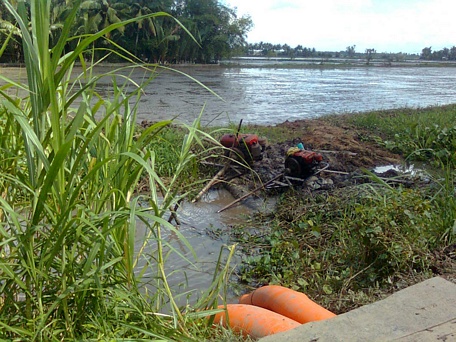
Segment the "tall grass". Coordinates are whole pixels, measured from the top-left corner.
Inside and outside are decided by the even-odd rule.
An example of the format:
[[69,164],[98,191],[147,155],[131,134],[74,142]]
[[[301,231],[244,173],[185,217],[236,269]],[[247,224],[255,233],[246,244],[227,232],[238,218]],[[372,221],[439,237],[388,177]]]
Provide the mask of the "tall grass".
[[[56,46],[49,46],[49,23],[50,0],[32,1],[29,13],[23,1],[18,2],[17,9],[9,1],[3,0],[4,5],[14,16],[21,29],[28,83],[18,87],[28,90],[25,99],[7,95],[2,89],[0,140],[0,338],[23,338],[29,340],[95,339],[138,338],[170,340],[185,340],[191,338],[182,315],[167,281],[165,245],[161,230],[169,229],[186,241],[163,217],[167,210],[180,199],[177,192],[180,176],[195,157],[191,150],[192,145],[200,143],[198,121],[190,127],[178,155],[178,165],[172,178],[166,185],[155,171],[155,154],[149,143],[170,121],[160,122],[138,133],[136,129],[136,107],[143,87],[153,78],[155,66],[142,66],[149,76],[143,85],[134,84],[127,76],[122,84],[115,74],[131,67],[126,67],[105,75],[94,75],[93,68],[96,64],[87,65],[83,60],[93,41],[131,21],[114,24],[94,35],[70,37],[70,28],[78,11],[80,1],[74,2]],[[139,256],[134,246],[138,219],[148,225],[148,238],[156,239],[157,253],[147,265],[155,274],[155,288],[149,296],[141,292],[137,269]],[[94,88],[101,77],[112,77],[112,99],[102,98]],[[132,196],[141,176],[149,180],[150,193],[141,197]],[[77,48],[63,55],[67,41],[78,38]],[[75,77],[74,65],[76,61],[81,61],[83,73]],[[133,61],[135,57],[121,49],[125,60]],[[160,314],[166,304],[171,315]],[[149,204],[139,207],[140,200]],[[168,14],[158,13],[151,16]]]

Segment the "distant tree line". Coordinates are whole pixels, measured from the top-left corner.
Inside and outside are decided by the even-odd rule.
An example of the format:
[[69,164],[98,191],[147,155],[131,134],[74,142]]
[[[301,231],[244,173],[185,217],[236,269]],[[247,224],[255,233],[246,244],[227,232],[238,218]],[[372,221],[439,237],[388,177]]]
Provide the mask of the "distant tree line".
[[[235,10],[222,4],[217,0],[84,0],[80,1],[60,0],[53,0],[50,20],[52,29],[51,42],[55,44],[63,27],[71,6],[79,5],[79,14],[72,27],[72,34],[76,36],[98,32],[109,25],[133,18],[142,18],[136,22],[114,31],[102,40],[95,43],[92,56],[86,56],[97,60],[105,56],[107,47],[113,48],[117,45],[128,50],[145,61],[177,63],[183,62],[196,63],[213,63],[239,52],[246,44],[246,36],[254,24],[249,16],[238,17]],[[0,3],[0,47],[5,46],[0,62],[22,62],[23,58],[21,36],[13,17],[6,9],[2,1]],[[170,14],[186,27],[194,39],[170,16],[141,17],[156,12],[165,12]],[[115,61],[116,55],[110,55],[109,60]],[[73,48],[70,41],[67,47],[68,51]],[[36,0],[25,0],[28,5]]]
[[274,56],[285,57],[318,57],[320,53],[314,48],[303,47],[301,44],[292,49],[288,44],[275,44],[263,42],[258,42],[260,43],[248,44],[244,50],[244,55],[251,56],[259,56],[270,57]]
[[379,53],[373,48],[366,49],[365,52],[356,52],[356,45],[347,46],[345,50],[339,51],[318,51],[314,48],[304,47],[300,44],[293,48],[286,44],[274,44],[263,42],[260,43],[248,44],[244,48],[242,56],[278,57],[292,58],[349,58],[366,59],[367,65],[373,59],[381,59],[389,62],[396,61],[401,61],[407,57],[412,58],[418,58],[418,56],[404,53]]
[[423,48],[420,57],[420,59],[425,60],[448,60],[455,61],[456,59],[456,46],[454,46],[449,49],[447,48],[443,48],[442,50],[436,51],[432,51],[432,47],[427,47]]

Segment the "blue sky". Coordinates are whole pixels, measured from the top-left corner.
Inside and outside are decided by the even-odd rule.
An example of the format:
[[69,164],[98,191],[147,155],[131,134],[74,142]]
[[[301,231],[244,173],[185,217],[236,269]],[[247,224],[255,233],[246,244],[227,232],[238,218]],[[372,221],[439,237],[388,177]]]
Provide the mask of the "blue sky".
[[305,47],[314,47],[320,51],[336,51],[345,50],[347,46],[356,45],[356,51],[363,52],[368,48],[374,48],[378,52],[397,52],[420,53],[422,48],[431,46],[433,50],[439,50],[446,47],[456,46],[456,1],[452,0],[221,0],[231,8],[237,7],[237,15],[250,15],[255,26],[248,36],[248,42],[253,43],[262,41],[272,43],[289,44],[292,48],[299,44]]

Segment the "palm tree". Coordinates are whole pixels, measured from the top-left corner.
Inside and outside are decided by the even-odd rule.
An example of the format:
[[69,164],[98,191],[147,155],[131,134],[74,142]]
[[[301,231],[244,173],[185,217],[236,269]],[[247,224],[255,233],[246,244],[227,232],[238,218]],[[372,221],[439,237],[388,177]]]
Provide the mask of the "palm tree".
[[152,9],[145,5],[143,1],[130,3],[128,7],[129,7],[128,16],[131,18],[138,18],[138,20],[126,29],[130,32],[125,33],[128,38],[134,36],[134,52],[138,57],[138,50],[140,46],[140,54],[145,56],[144,46],[147,46],[147,42],[153,39],[157,36],[156,28],[156,24],[152,17],[141,18],[144,16],[153,13]]
[[[112,24],[117,23],[121,21],[117,15],[117,11],[113,8],[108,0],[86,0],[81,5],[81,9],[83,13],[84,23],[84,33],[94,33],[99,31],[107,27]],[[122,33],[124,32],[124,27],[122,27],[117,30]],[[110,33],[106,34],[106,38],[110,38]]]
[[[82,2],[81,7],[80,7],[82,15],[76,31],[79,34],[92,34],[100,31],[112,24],[118,23],[122,20],[117,15],[116,9],[112,7],[110,2],[107,0],[87,0]],[[95,49],[95,59],[99,59],[105,53],[98,50],[98,49],[107,45],[113,33],[118,32],[123,35],[125,29],[124,25],[115,30],[115,32],[109,31],[105,36],[104,40],[97,41],[93,44]]]
[[59,38],[62,30],[64,26],[66,18],[72,9],[72,1],[68,0],[51,0],[50,17],[50,45],[51,47],[55,45]]

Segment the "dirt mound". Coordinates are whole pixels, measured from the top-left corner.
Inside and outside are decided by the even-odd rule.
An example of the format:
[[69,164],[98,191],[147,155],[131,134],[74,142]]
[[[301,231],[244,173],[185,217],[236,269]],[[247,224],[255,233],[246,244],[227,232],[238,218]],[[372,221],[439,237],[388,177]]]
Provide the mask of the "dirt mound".
[[295,136],[309,149],[321,152],[332,170],[351,172],[361,168],[371,168],[378,166],[394,164],[398,164],[401,160],[400,156],[391,153],[366,139],[364,133],[349,126],[337,126],[325,120],[317,119],[292,122],[285,122],[279,125],[293,132],[296,132]]
[[[362,169],[371,169],[377,166],[391,165],[395,165],[401,162],[400,156],[387,151],[376,144],[366,139],[366,135],[352,127],[346,126],[338,126],[326,120],[310,120],[291,122],[285,122],[277,126],[287,129],[289,136],[293,136],[295,139],[269,145],[265,151],[263,160],[254,163],[253,168],[261,177],[263,181],[269,179],[278,174],[284,171],[284,165],[286,154],[289,148],[294,147],[299,143],[303,143],[306,149],[318,152],[323,156],[323,161],[328,164],[328,170],[342,172],[338,174],[331,174],[327,173],[323,176],[332,178],[336,182],[343,180],[339,175],[342,173],[355,173]],[[348,177],[341,177],[345,179]]]

